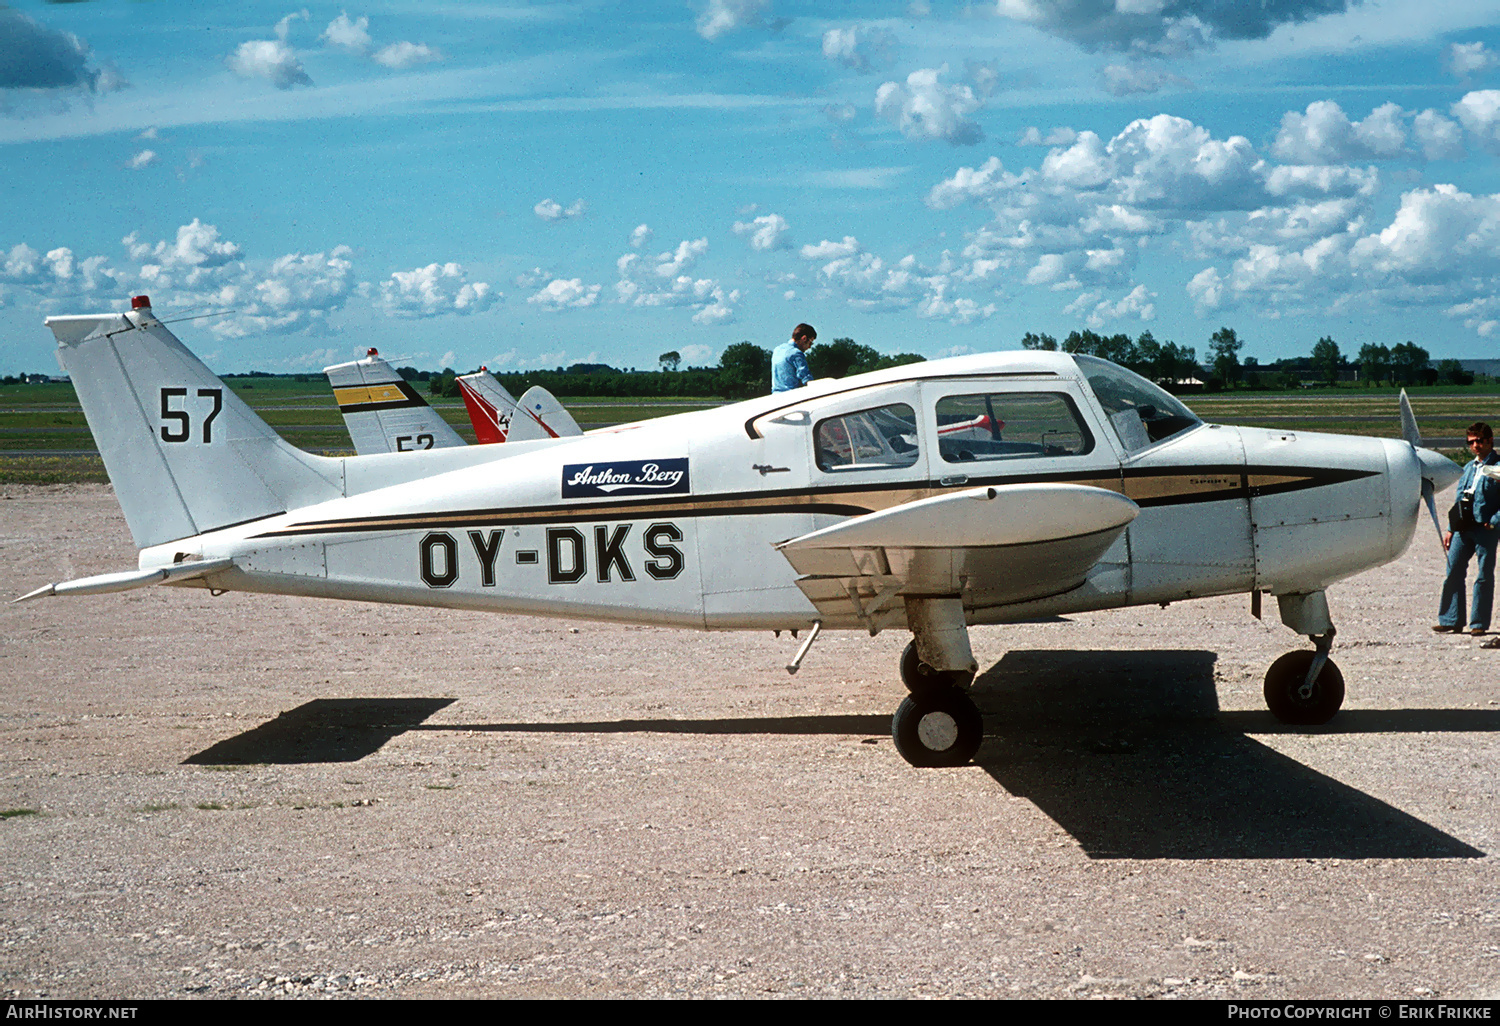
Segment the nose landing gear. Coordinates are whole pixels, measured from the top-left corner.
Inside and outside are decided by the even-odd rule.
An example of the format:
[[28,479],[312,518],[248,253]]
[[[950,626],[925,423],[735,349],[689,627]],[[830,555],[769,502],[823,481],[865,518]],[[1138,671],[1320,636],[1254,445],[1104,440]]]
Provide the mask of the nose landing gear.
[[1308,635],[1315,647],[1313,652],[1302,650],[1287,653],[1276,660],[1267,671],[1264,684],[1264,696],[1269,710],[1281,722],[1293,725],[1320,725],[1328,722],[1339,710],[1346,695],[1343,674],[1329,656],[1336,631],[1331,622],[1324,593],[1320,591],[1302,595],[1278,595],[1282,620],[1289,628]]

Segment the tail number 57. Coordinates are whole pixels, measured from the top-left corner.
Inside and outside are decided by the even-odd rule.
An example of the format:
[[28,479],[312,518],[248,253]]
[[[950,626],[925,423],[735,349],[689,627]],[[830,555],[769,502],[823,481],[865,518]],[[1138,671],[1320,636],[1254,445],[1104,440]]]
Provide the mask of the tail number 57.
[[[161,387],[160,392],[160,412],[161,418],[160,437],[164,442],[177,443],[189,441],[192,432],[192,415],[185,409],[176,408],[177,403],[185,404],[189,393],[186,387]],[[212,442],[212,424],[223,408],[223,392],[221,388],[200,388],[196,390],[196,398],[211,400],[213,408],[201,419],[202,441],[206,445]]]

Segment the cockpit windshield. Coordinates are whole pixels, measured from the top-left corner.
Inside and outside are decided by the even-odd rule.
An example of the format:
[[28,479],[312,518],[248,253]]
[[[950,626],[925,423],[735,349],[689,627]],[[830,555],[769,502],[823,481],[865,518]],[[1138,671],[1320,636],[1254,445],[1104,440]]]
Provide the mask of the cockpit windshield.
[[1127,451],[1134,452],[1203,423],[1189,408],[1163,389],[1137,374],[1106,360],[1084,355],[1073,355]]

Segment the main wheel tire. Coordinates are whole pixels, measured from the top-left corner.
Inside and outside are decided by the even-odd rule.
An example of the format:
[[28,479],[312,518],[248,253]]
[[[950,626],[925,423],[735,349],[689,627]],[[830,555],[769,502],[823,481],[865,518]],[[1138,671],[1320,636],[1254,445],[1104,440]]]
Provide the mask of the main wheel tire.
[[1303,697],[1301,690],[1315,656],[1314,652],[1300,650],[1284,654],[1271,665],[1265,676],[1264,695],[1269,710],[1280,722],[1296,725],[1320,725],[1328,722],[1338,711],[1345,697],[1345,683],[1341,671],[1331,659],[1327,660],[1312,686],[1310,695]]
[[944,767],[964,765],[972,760],[983,738],[983,726],[981,714],[968,694],[955,686],[924,689],[905,698],[893,717],[892,736],[897,750],[910,764],[920,767]]
[[914,640],[904,648],[900,661],[900,676],[908,691],[914,694],[938,688],[952,687],[965,688],[972,682],[972,675],[963,671],[940,671],[921,661]]

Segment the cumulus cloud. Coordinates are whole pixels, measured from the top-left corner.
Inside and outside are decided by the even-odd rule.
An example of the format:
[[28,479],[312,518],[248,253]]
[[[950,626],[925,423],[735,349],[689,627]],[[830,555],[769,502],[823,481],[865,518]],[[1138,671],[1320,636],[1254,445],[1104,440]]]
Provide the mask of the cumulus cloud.
[[695,310],[692,320],[699,324],[722,324],[735,320],[735,305],[742,297],[741,291],[724,288],[717,280],[678,273],[708,249],[706,239],[682,241],[674,252],[660,254],[649,270],[638,253],[626,253],[617,260],[619,279],[614,285],[616,303],[637,307],[686,307]]
[[918,140],[940,140],[955,145],[971,145],[983,140],[983,130],[968,116],[982,106],[982,101],[968,85],[945,85],[939,80],[948,72],[945,66],[935,69],[921,69],[910,74],[904,83],[889,80],[878,88],[875,100],[875,114],[894,122],[906,138]]
[[711,41],[741,28],[763,24],[764,13],[769,10],[769,0],[708,0],[696,20],[697,31],[703,38]]
[[555,279],[527,299],[528,303],[555,310],[593,306],[597,301],[602,286],[597,284],[585,286],[581,279]]
[[1461,158],[1464,154],[1459,124],[1429,108],[1416,115],[1413,121],[1413,133],[1426,160],[1432,161]]
[[1174,56],[1207,46],[1219,39],[1263,39],[1281,24],[1305,22],[1324,15],[1342,12],[1359,0],[1285,0],[1275,3],[1225,3],[1220,0],[1010,0],[997,0],[997,13],[1073,42],[1088,51],[1123,51]]
[[818,260],[839,259],[851,256],[860,252],[861,248],[856,238],[852,236],[845,236],[841,242],[834,242],[826,239],[817,244],[802,245],[800,254],[804,260]]
[[102,71],[89,68],[90,49],[84,42],[73,34],[50,29],[30,16],[7,7],[0,7],[0,88],[45,89],[80,88],[102,92],[122,87],[125,83],[111,67]]
[[587,206],[584,200],[578,199],[566,208],[550,197],[538,202],[533,208],[535,215],[544,221],[553,222],[581,217],[587,211]]
[[276,88],[286,90],[298,85],[312,85],[312,81],[292,49],[282,40],[259,40],[242,43],[227,60],[230,69],[236,74],[244,78],[263,78],[271,82]]
[[[327,45],[360,56],[368,57],[376,63],[393,70],[400,70],[426,63],[441,61],[445,57],[439,50],[426,44],[407,41],[399,41],[377,49],[369,29],[369,19],[364,16],[352,20],[345,11],[330,22],[319,38]],[[285,41],[285,35],[278,30],[278,35]]]
[[777,213],[755,217],[752,221],[734,223],[733,230],[737,235],[748,236],[751,247],[759,252],[787,248],[789,244],[788,238],[789,228],[787,221]]
[[1338,163],[1342,161],[1397,157],[1404,153],[1406,140],[1402,109],[1394,103],[1386,103],[1375,109],[1363,122],[1351,122],[1337,103],[1330,101],[1316,101],[1308,105],[1305,113],[1286,112],[1271,152],[1279,158],[1302,163]]
[[896,37],[888,31],[851,26],[847,28],[831,28],[824,33],[822,41],[822,52],[825,57],[861,73],[887,69],[895,63],[897,43]]
[[1018,138],[1016,145],[1021,146],[1069,146],[1077,139],[1077,133],[1070,127],[1055,127],[1044,136],[1037,127],[1027,127]]
[[372,38],[368,31],[368,17],[362,17],[351,20],[345,11],[330,22],[320,38],[329,45],[359,54],[366,54],[372,46]]
[[674,277],[690,266],[709,249],[706,237],[695,240],[682,240],[674,251],[661,253],[656,259],[655,273],[662,277]]
[[1490,71],[1500,63],[1500,56],[1487,48],[1482,41],[1463,44],[1456,43],[1450,45],[1444,54],[1443,65],[1448,72],[1458,78],[1465,79]]
[[443,264],[435,263],[408,271],[396,271],[380,285],[380,304],[390,314],[401,317],[428,317],[451,313],[469,314],[488,309],[497,297],[489,285],[483,282],[469,282],[464,268],[458,263],[451,262]]
[[927,205],[935,209],[948,209],[966,202],[977,202],[982,201],[1013,185],[1013,176],[1007,176],[999,158],[992,156],[978,168],[960,167],[952,177],[932,187],[926,198]]
[[[1154,317],[1154,294],[1149,292],[1144,285],[1138,285],[1116,302],[1106,300],[1098,301],[1088,313],[1085,319],[1087,325],[1097,331],[1112,322],[1127,320],[1151,321]],[[1079,313],[1080,302],[1075,301],[1064,312]],[[1089,294],[1087,302],[1093,302],[1098,294]]]
[[1155,93],[1164,88],[1189,89],[1195,88],[1192,82],[1157,67],[1136,63],[1107,65],[1101,71],[1104,90],[1116,96]]
[[217,226],[202,223],[200,219],[195,218],[190,224],[178,227],[174,242],[159,241],[153,246],[139,242],[137,233],[132,233],[123,240],[131,259],[167,268],[209,268],[223,266],[241,257],[241,248],[231,241],[221,240]]
[[282,43],[289,39],[291,25],[295,21],[310,21],[310,12],[305,8],[300,11],[291,13],[285,16],[276,23],[274,30],[276,36]]
[[178,228],[175,238],[150,244],[134,233],[121,240],[129,262],[122,266],[103,255],[80,256],[67,246],[52,247],[43,255],[23,243],[0,253],[0,280],[27,290],[44,302],[105,304],[132,290],[152,292],[160,310],[233,306],[233,311],[205,323],[204,328],[221,339],[257,334],[329,331],[328,314],[344,307],[360,289],[355,280],[351,251],[346,245],[321,253],[291,253],[270,261],[246,259],[240,245],[221,238],[217,227],[197,219]]
[[629,244],[632,248],[640,249],[647,245],[653,236],[653,232],[647,224],[643,223],[631,231],[629,238]]
[[89,53],[87,46],[75,35],[50,29],[23,13],[7,8],[0,8],[0,88],[53,88],[92,85],[92,76],[86,66]]
[[1500,152],[1500,89],[1469,92],[1449,109],[1470,133],[1476,136],[1482,145],[1493,152]]
[[372,55],[372,60],[385,67],[393,69],[404,69],[421,64],[441,61],[445,58],[440,51],[425,44],[401,41],[382,48]]
[[148,149],[143,149],[130,158],[126,166],[131,169],[141,169],[152,165],[158,162],[158,155],[154,150]]

